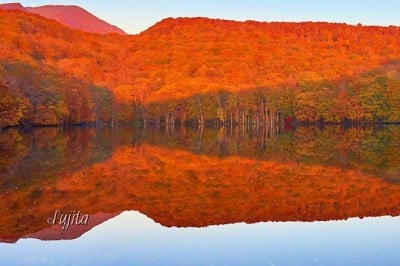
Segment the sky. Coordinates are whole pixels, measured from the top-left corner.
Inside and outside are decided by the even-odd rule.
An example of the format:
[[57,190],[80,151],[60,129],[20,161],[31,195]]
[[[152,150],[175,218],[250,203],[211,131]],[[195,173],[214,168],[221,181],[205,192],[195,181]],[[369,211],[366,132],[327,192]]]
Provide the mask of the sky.
[[[171,17],[205,17],[227,19],[243,21],[247,20],[270,21],[315,21],[344,22],[349,24],[378,25],[400,25],[400,1],[392,0],[306,0],[302,1],[286,0],[201,0],[197,1],[189,0],[116,0],[91,0],[20,0],[24,6],[36,6],[50,4],[79,5],[102,19],[121,28],[131,34],[136,34],[146,29],[164,18]],[[0,1],[1,4],[10,1]]]

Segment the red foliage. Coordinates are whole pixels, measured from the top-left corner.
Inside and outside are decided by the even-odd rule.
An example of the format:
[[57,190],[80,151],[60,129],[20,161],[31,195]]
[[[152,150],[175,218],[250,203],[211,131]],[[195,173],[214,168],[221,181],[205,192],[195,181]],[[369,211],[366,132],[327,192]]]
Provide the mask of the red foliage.
[[[165,19],[139,35],[127,36],[112,34],[101,35],[72,30],[57,23],[29,13],[0,10],[0,29],[2,33],[0,45],[0,64],[10,60],[29,65],[38,70],[40,76],[47,78],[49,69],[68,84],[58,89],[65,95],[73,86],[68,86],[69,80],[78,80],[86,84],[107,88],[114,95],[115,105],[124,114],[110,114],[116,119],[129,120],[132,113],[130,107],[153,103],[183,101],[199,94],[214,94],[222,91],[233,94],[255,88],[292,88],[300,84],[349,79],[398,59],[400,55],[400,27],[354,26],[335,23],[264,23],[251,21],[240,22],[202,18],[191,18]],[[336,101],[329,101],[337,96],[333,93],[328,95],[323,91],[306,91],[296,99],[299,104],[294,114],[304,114],[304,119],[315,121],[322,118],[335,121],[345,118],[354,119],[376,119],[372,115],[366,116],[357,107],[349,117],[342,107],[356,104],[368,112],[377,111],[359,101],[367,98],[341,95]],[[248,98],[241,102],[245,109],[257,109]],[[336,105],[342,106],[332,119],[329,112]],[[60,112],[52,120],[61,121],[65,113]],[[315,104],[316,97],[326,99],[326,103]],[[183,103],[181,110],[197,108]],[[56,111],[66,104],[55,105]],[[85,99],[89,107],[93,99]],[[210,117],[219,110],[210,110]],[[182,117],[191,117],[185,110]],[[63,97],[54,97],[60,101],[65,101]],[[79,11],[73,7],[72,15]],[[91,97],[82,91],[81,96]],[[381,112],[383,119],[387,116],[385,112]],[[24,81],[24,75],[16,78]],[[48,7],[40,10],[53,10]],[[277,93],[276,98],[283,98]],[[390,120],[397,121],[397,116]],[[6,81],[6,85],[13,87]]]

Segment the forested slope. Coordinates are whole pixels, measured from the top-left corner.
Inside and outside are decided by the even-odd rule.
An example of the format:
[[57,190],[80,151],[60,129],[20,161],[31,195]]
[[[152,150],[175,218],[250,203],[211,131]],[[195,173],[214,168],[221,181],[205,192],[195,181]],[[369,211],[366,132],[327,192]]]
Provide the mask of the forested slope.
[[173,124],[178,122],[240,124],[257,124],[274,123],[286,117],[308,122],[400,122],[400,81],[398,60],[400,56],[400,28],[324,23],[264,23],[251,21],[240,22],[202,18],[167,18],[138,35],[96,34],[73,30],[54,21],[21,11],[0,10],[0,65],[1,127],[20,124],[45,125],[94,123],[118,123],[135,121],[163,124]]

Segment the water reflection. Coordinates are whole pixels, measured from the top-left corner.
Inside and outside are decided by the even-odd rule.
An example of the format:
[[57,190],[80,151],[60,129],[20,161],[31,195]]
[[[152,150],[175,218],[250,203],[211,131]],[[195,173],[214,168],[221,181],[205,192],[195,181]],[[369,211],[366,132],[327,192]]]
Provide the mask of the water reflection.
[[[354,128],[343,130],[337,127],[329,127],[324,129],[305,127],[284,131],[279,134],[268,134],[264,132],[221,129],[217,130],[207,129],[200,131],[183,128],[172,130],[141,130],[133,128],[104,129],[78,128],[67,130],[52,128],[43,128],[24,133],[16,130],[9,130],[0,134],[0,236],[2,242],[15,242],[22,238],[35,238],[45,240],[74,239],[111,218],[126,210],[137,210],[166,227],[202,227],[213,225],[245,222],[250,223],[273,221],[326,221],[371,216],[400,215],[400,186],[396,183],[399,179],[400,128],[392,126],[380,129],[366,128]],[[91,215],[91,223],[86,227],[74,227],[65,232],[58,227],[50,227],[46,222],[56,210],[70,211],[77,210]]]
[[310,223],[294,222],[285,222],[246,224],[242,223],[220,226],[212,226],[205,228],[166,228],[137,212],[126,212],[102,224],[73,241],[40,241],[32,239],[22,239],[16,245],[0,244],[0,260],[3,265],[36,265],[53,264],[80,265],[339,265],[398,265],[398,251],[400,247],[399,230],[400,218],[385,217],[360,219],[355,218],[345,221],[317,222]]

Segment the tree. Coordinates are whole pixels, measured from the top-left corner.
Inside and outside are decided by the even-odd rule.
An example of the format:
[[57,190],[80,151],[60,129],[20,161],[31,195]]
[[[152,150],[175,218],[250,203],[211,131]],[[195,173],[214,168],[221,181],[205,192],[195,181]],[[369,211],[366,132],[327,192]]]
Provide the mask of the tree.
[[24,112],[26,112],[26,106],[22,98],[14,95],[8,87],[4,85],[0,84],[0,128],[10,126],[16,126],[24,115]]
[[361,90],[359,97],[360,97],[361,105],[364,111],[365,115],[365,119],[370,122],[382,122],[389,117],[389,106],[385,96],[386,90],[384,82],[378,79],[375,82]]

